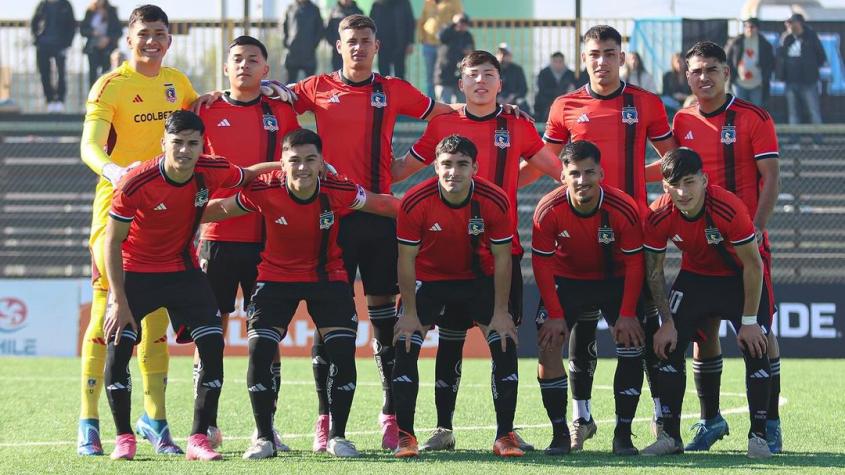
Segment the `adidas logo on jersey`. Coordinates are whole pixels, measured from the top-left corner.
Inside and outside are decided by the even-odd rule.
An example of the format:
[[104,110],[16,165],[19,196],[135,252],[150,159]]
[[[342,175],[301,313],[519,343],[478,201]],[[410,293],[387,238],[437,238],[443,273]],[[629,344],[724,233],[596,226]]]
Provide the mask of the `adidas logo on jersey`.
[[164,203],[161,203],[155,207],[154,210],[157,211],[163,211],[167,210],[167,208]]
[[569,238],[571,237],[567,230],[563,230],[558,236],[560,237]]
[[684,136],[684,140],[693,140],[694,138],[692,131],[691,130]]
[[134,103],[142,103],[143,101],[143,100],[139,94],[136,94],[132,101]]
[[442,231],[442,227],[438,224],[440,223],[436,223],[430,227],[429,230],[432,231],[437,232]]
[[677,242],[683,242],[683,240],[682,238],[678,233],[671,238],[672,241]]
[[230,127],[231,125],[229,121],[225,118],[224,118],[216,125],[219,127]]
[[578,117],[577,122],[578,123],[586,123],[590,122],[589,118],[586,113],[583,113]]
[[335,103],[339,104],[340,102],[340,98],[338,94],[334,94],[329,98],[328,102],[331,103]]
[[288,223],[285,218],[283,216],[274,221],[278,224],[283,225],[288,225]]

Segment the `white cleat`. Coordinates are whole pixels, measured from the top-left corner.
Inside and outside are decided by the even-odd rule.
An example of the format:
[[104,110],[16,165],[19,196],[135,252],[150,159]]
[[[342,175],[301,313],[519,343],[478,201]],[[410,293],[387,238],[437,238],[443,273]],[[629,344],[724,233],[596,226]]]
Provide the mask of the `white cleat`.
[[756,435],[752,435],[748,440],[748,448],[747,457],[753,459],[758,459],[771,458],[772,454],[766,440]]
[[261,439],[254,442],[244,453],[242,457],[245,460],[256,460],[269,458],[277,456],[277,452],[272,441]]
[[342,458],[350,458],[359,457],[360,454],[353,443],[342,437],[335,437],[330,439],[327,445],[327,453],[334,456]]
[[[282,442],[279,434],[277,430],[273,428],[273,435],[276,451],[281,452],[287,452],[291,450],[287,445]],[[251,442],[254,444],[259,441],[258,436],[258,431],[259,430],[255,429],[251,437]]]

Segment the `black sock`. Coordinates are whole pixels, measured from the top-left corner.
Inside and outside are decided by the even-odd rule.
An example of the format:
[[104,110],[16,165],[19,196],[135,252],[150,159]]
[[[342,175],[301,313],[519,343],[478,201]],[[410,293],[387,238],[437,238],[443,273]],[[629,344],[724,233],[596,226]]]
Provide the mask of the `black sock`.
[[466,330],[450,330],[442,327],[438,329],[439,335],[435,371],[435,402],[437,414],[437,426],[451,430],[457,395],[461,378],[462,354],[466,336]]
[[326,382],[329,375],[329,369],[328,358],[325,351],[323,339],[317,330],[315,330],[314,341],[312,348],[312,368],[318,400],[318,415],[329,415],[329,409],[328,396],[326,386]]
[[131,377],[128,366],[135,343],[138,337],[134,331],[127,327],[122,331],[119,345],[115,345],[111,338],[108,344],[104,378],[107,396],[115,424],[117,435],[129,434],[133,433],[130,420],[131,416]]
[[775,420],[779,419],[779,396],[781,387],[780,366],[780,358],[770,359],[771,377],[771,385],[770,398],[767,416],[769,420]]
[[700,403],[700,415],[701,419],[708,420],[714,418],[719,414],[720,404],[720,388],[723,365],[722,355],[721,354],[714,357],[700,360],[693,360],[693,369],[695,385]]
[[660,325],[659,312],[656,306],[647,306],[645,311],[646,315],[644,326],[644,330],[646,338],[645,345],[643,349],[643,368],[649,387],[652,399],[654,403],[654,414],[656,419],[661,419],[660,415],[661,411],[659,400],[660,400],[660,392],[657,371],[660,361],[655,352],[654,353],[653,338],[654,334],[659,330]]
[[658,371],[658,383],[661,389],[660,400],[661,398],[663,420],[664,424],[663,428],[666,433],[677,440],[681,440],[680,429],[681,413],[686,385],[685,361],[683,354],[677,351],[670,354],[670,360],[661,362]]
[[590,400],[594,374],[597,362],[596,347],[596,331],[599,315],[599,311],[582,314],[572,330],[569,342],[570,373],[569,375],[573,400]]
[[273,362],[271,365],[271,371],[272,377],[274,398],[273,403],[273,408],[272,413],[274,418],[277,411],[278,401],[278,397],[280,389],[281,381],[281,362]]
[[395,403],[395,413],[399,429],[414,436],[414,423],[416,402],[419,386],[418,359],[423,340],[423,335],[416,331],[411,338],[411,350],[406,352],[404,335],[397,342],[395,363],[392,376],[392,392]]
[[540,386],[542,400],[553,429],[553,437],[568,436],[569,432],[566,421],[568,381],[566,374],[558,378],[544,379],[538,378],[538,382]]
[[744,355],[746,370],[746,384],[751,426],[749,434],[753,433],[765,438],[766,434],[766,429],[767,411],[770,400],[771,378],[770,363],[767,354],[760,358],[754,358],[744,351]]
[[631,425],[635,416],[642,388],[644,376],[642,369],[642,363],[643,347],[626,348],[620,345],[616,347],[617,357],[617,365],[614,378],[615,409],[617,420],[614,436],[631,437]]
[[374,356],[382,385],[383,397],[382,414],[394,414],[393,399],[390,378],[393,370],[395,355],[393,344],[393,328],[397,321],[395,303],[376,306],[368,306],[368,312],[373,328],[374,335],[373,344]]
[[331,421],[330,428],[330,438],[339,437],[345,437],[345,431],[357,383],[357,372],[355,363],[356,339],[356,331],[349,329],[338,329],[325,334],[324,340],[331,365],[328,382]]
[[506,435],[513,430],[513,422],[515,415],[518,387],[518,362],[515,343],[510,339],[507,343],[506,352],[501,350],[501,337],[497,332],[491,331],[487,337],[487,343],[490,348],[493,366],[491,380],[491,386],[497,422],[497,430],[496,439]]
[[274,328],[250,328],[248,335],[249,341],[249,361],[247,375],[247,385],[253,413],[259,438],[270,441],[274,441],[273,432],[273,407],[275,395],[273,388],[273,377],[271,368],[273,357],[278,350],[278,346],[282,338],[280,333]]
[[223,358],[224,346],[223,331],[221,325],[205,325],[192,329],[191,335],[196,345],[200,358],[200,368],[194,406],[194,416],[191,434],[206,434],[211,421],[216,415],[218,411],[218,404],[224,378],[223,371]]

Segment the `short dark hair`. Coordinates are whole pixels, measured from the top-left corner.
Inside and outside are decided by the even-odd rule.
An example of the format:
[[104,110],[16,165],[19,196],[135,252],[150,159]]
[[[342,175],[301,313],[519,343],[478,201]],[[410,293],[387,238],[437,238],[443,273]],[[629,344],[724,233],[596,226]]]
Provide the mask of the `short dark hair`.
[[268,53],[266,48],[264,44],[259,40],[251,36],[246,35],[242,35],[234,39],[227,47],[227,51],[230,51],[233,47],[238,46],[256,46],[260,51],[264,59],[267,60],[268,58]]
[[339,23],[338,30],[339,33],[348,29],[356,30],[365,29],[371,29],[374,34],[377,33],[376,23],[369,17],[361,14],[354,14],[346,17]]
[[200,134],[204,134],[205,130],[204,123],[198,115],[188,110],[176,110],[165,120],[165,132],[169,134],[177,134],[186,130],[195,130],[200,132]]
[[748,24],[758,28],[760,27],[760,22],[759,18],[755,17],[751,17],[746,19],[743,21],[743,24]]
[[128,26],[131,27],[133,23],[140,21],[149,22],[161,21],[169,30],[169,20],[167,14],[158,6],[149,4],[145,4],[135,8],[130,14],[128,22]]
[[464,56],[459,65],[459,72],[462,73],[464,68],[478,66],[482,64],[488,63],[495,67],[497,72],[501,73],[501,65],[498,59],[492,54],[486,51],[480,50],[475,50]]
[[319,135],[315,132],[309,129],[301,128],[288,133],[283,139],[282,144],[282,151],[288,151],[295,146],[310,145],[314,145],[318,152],[318,153],[322,153],[322,141]]
[[557,51],[553,53],[552,53],[551,57],[552,59],[557,58],[565,59],[563,52]]
[[585,43],[589,40],[601,41],[612,40],[621,47],[622,41],[622,36],[616,29],[608,25],[596,25],[587,30],[584,34],[583,41]]
[[442,154],[455,154],[459,153],[470,157],[473,163],[476,163],[477,153],[477,149],[474,143],[467,138],[456,134],[452,134],[442,139],[437,145],[435,151],[435,156],[438,157]]
[[600,149],[592,142],[585,140],[578,140],[566,144],[561,151],[560,158],[564,166],[568,166],[572,163],[587,159],[592,159],[598,164],[600,163],[601,155]]
[[703,167],[699,154],[690,148],[684,147],[680,147],[665,154],[661,161],[661,172],[664,180],[671,184],[678,183],[685,177],[691,175],[695,175],[701,172]]
[[686,61],[695,56],[699,56],[705,58],[712,58],[723,64],[727,62],[726,54],[724,49],[716,43],[709,41],[701,41],[696,43],[689,49],[685,55],[685,59]]

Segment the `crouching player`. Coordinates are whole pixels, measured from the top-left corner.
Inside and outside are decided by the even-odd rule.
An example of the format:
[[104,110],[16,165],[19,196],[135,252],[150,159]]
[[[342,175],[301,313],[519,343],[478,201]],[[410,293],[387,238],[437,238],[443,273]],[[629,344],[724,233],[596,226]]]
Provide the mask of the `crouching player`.
[[[722,188],[709,184],[699,155],[691,149],[681,148],[667,153],[661,164],[665,194],[651,205],[652,211],[644,226],[648,283],[661,313],[662,324],[654,339],[654,349],[661,361],[658,372],[661,401],[663,405],[664,431],[653,444],[643,450],[643,455],[664,455],[684,452],[679,428],[686,381],[684,356],[693,333],[709,318],[721,318],[731,322],[737,334],[737,342],[744,356],[746,368],[746,384],[751,426],[748,435],[748,458],[764,458],[772,456],[766,441],[766,428],[770,386],[770,364],[767,354],[767,337],[770,321],[768,292],[762,290],[762,262],[755,239],[755,229],[747,208],[739,198]],[[681,269],[667,299],[663,266],[667,240],[672,240],[682,253]]]
[[553,427],[553,439],[546,452],[549,456],[570,453],[570,436],[566,423],[566,395],[568,383],[561,356],[563,345],[571,328],[586,314],[602,312],[610,325],[617,345],[618,362],[614,380],[614,392],[617,422],[613,440],[613,453],[619,455],[634,455],[638,453],[631,440],[631,424],[636,412],[643,381],[644,311],[638,303],[643,284],[644,270],[642,250],[643,240],[641,223],[636,203],[629,195],[615,188],[601,184],[604,174],[600,164],[600,151],[591,141],[576,141],[564,146],[561,156],[563,164],[562,179],[564,185],[548,194],[540,201],[534,215],[532,243],[532,260],[535,278],[547,311],[547,319],[538,318],[539,367],[538,376],[543,402]]
[[128,366],[134,346],[141,340],[140,324],[145,315],[160,307],[166,308],[179,341],[195,341],[200,356],[201,367],[195,394],[194,419],[186,455],[189,460],[219,460],[222,456],[211,449],[206,435],[210,418],[215,414],[223,381],[223,334],[212,290],[195,257],[194,238],[210,193],[220,188],[240,186],[264,171],[269,171],[272,164],[259,164],[244,170],[223,160],[202,156],[204,127],[200,117],[188,111],[176,111],[167,119],[162,144],[164,154],[132,170],[121,181],[113,197],[106,230],[105,260],[111,295],[104,330],[108,343],[105,376],[108,399],[117,429],[117,443],[111,459],[133,459],[136,451],[136,440],[130,423],[131,403],[131,381]]
[[[419,386],[418,359],[425,333],[435,324],[464,325],[476,322],[486,335],[493,362],[492,391],[498,427],[493,450],[496,455],[507,457],[524,455],[513,431],[518,382],[516,326],[507,311],[512,267],[511,248],[513,229],[507,194],[490,182],[473,176],[478,172],[477,150],[474,144],[463,136],[451,135],[440,141],[436,148],[434,167],[437,176],[424,181],[407,192],[403,199],[397,220],[397,234],[399,245],[398,274],[403,310],[396,327],[395,339],[396,357],[392,380],[399,434],[399,445],[395,452],[395,457],[411,457],[420,454],[414,431],[414,415]],[[449,318],[462,318],[464,322],[443,322],[437,320],[447,306]]]
[[356,210],[392,217],[396,216],[399,201],[391,196],[372,193],[353,183],[332,176],[321,178],[325,171],[320,137],[313,131],[301,128],[286,135],[282,143],[282,169],[261,177],[237,195],[212,202],[206,212],[204,221],[215,221],[256,211],[263,215],[267,234],[254,293],[247,309],[249,354],[247,385],[258,433],[257,439],[243,455],[243,459],[263,459],[277,455],[273,431],[273,417],[276,393],[271,363],[300,302],[305,299],[310,314],[325,344],[330,366],[326,386],[329,390],[330,431],[327,452],[337,457],[355,457],[359,455],[354,445],[345,438],[345,430],[356,386],[355,344],[358,322],[352,292],[337,241],[339,218]]

